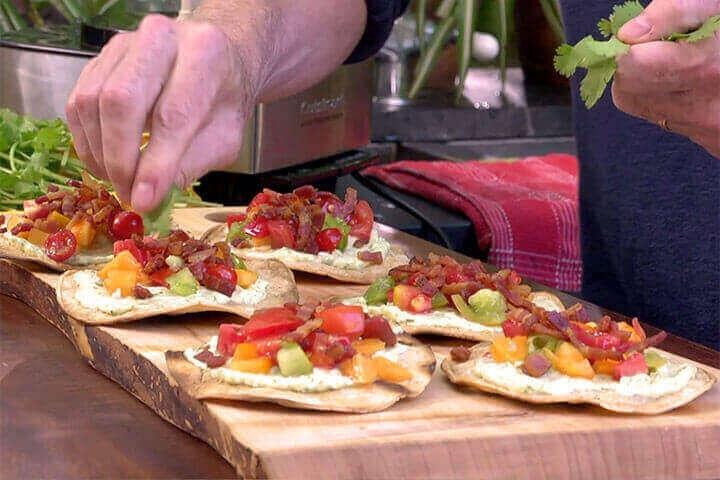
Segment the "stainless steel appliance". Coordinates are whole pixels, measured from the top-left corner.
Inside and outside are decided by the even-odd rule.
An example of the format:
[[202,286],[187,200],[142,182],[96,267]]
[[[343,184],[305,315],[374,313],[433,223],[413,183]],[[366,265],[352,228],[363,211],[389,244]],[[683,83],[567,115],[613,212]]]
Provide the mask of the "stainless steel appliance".
[[[365,146],[370,140],[371,92],[371,68],[368,61],[360,64],[341,67],[315,86],[294,96],[275,102],[257,105],[244,133],[243,148],[236,161],[227,171],[250,174],[266,172],[301,164]],[[45,32],[7,34],[0,38],[0,107],[7,107],[22,113],[46,118],[64,117],[64,104],[83,67],[97,52],[81,48],[77,31],[67,29],[57,34]]]

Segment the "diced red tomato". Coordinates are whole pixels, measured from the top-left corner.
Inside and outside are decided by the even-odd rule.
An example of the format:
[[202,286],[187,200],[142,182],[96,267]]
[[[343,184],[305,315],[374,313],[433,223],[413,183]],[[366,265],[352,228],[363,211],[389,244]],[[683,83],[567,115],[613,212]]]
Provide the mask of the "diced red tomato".
[[316,195],[317,198],[322,210],[327,213],[333,214],[342,206],[343,202],[334,194],[330,192],[324,191],[319,191]]
[[271,197],[268,193],[261,192],[256,195],[251,201],[248,207],[249,208],[268,203],[270,202]]
[[283,334],[275,336],[252,340],[252,343],[256,346],[258,355],[268,357],[272,360],[273,364],[277,363],[277,353],[281,347],[283,342]]
[[364,200],[359,200],[352,217],[349,222],[351,227],[350,234],[351,235],[363,240],[369,240],[371,235],[374,221],[374,214],[368,202]]
[[206,274],[210,276],[215,277],[223,282],[226,282],[233,285],[237,285],[237,274],[234,268],[224,264],[214,263],[216,264],[208,264],[206,267]]
[[423,313],[432,309],[432,305],[431,298],[423,293],[419,288],[413,286],[401,284],[402,285],[396,285],[393,290],[393,303],[399,308],[403,310],[415,313]]
[[387,320],[381,316],[374,316],[366,319],[365,322],[365,327],[363,333],[363,338],[375,338],[383,341],[387,347],[394,346],[397,342],[396,336]]
[[284,307],[277,307],[257,311],[245,325],[248,340],[253,340],[266,338],[286,333],[295,329],[304,323],[300,318],[298,318],[292,310]]
[[244,325],[234,324],[221,324],[219,329],[217,349],[219,353],[227,357],[233,356],[237,344],[245,342],[247,336]]
[[309,349],[311,362],[317,367],[326,368],[331,368],[346,359],[351,358],[355,353],[349,338],[342,336],[332,335],[325,333],[319,332],[314,334],[312,344]]
[[240,213],[236,214],[229,214],[226,221],[228,226],[228,227],[237,222],[241,222],[245,221],[246,217],[246,213]]
[[271,240],[271,246],[275,249],[285,247],[294,248],[295,244],[295,232],[292,226],[289,222],[282,220],[268,220],[267,223]]
[[507,318],[502,324],[502,329],[505,336],[511,338],[518,336],[527,336],[529,333],[529,329],[525,327],[525,325],[517,321],[518,320]]
[[270,235],[270,231],[268,227],[268,220],[263,217],[256,217],[248,223],[248,224],[245,228],[245,232],[255,238],[264,238]]
[[608,333],[598,332],[593,332],[588,330],[580,324],[576,322],[570,322],[570,325],[573,331],[579,340],[586,345],[604,350],[613,349],[619,347],[623,342],[623,340]]
[[166,281],[167,277],[173,274],[173,271],[168,267],[166,267],[156,271],[149,275],[150,284],[153,285],[158,286],[169,287]]
[[113,247],[113,251],[114,255],[115,255],[124,250],[128,250],[143,266],[146,262],[147,264],[148,256],[144,251],[139,248],[134,240],[130,239],[120,240],[114,242]]
[[316,317],[323,320],[321,329],[326,332],[332,334],[346,336],[353,339],[359,337],[363,333],[365,326],[365,314],[361,306],[349,305],[336,305],[317,312]]
[[336,228],[328,228],[320,231],[316,236],[316,240],[318,247],[320,251],[331,252],[335,250],[338,246],[342,240],[343,236],[342,232]]
[[446,267],[445,272],[445,284],[460,283],[466,281],[466,279],[462,272],[460,268],[456,267]]
[[622,362],[614,367],[613,378],[617,380],[624,376],[631,376],[648,372],[648,367],[643,354],[638,352],[635,352]]

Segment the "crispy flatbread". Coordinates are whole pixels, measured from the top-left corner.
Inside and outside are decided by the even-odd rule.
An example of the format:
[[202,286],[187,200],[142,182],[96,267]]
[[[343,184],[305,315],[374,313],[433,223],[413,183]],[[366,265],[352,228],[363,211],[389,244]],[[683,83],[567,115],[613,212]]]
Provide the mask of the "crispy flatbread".
[[269,283],[267,295],[259,303],[249,304],[232,303],[222,304],[201,301],[197,303],[180,307],[168,307],[159,300],[156,307],[139,310],[133,310],[117,315],[112,315],[96,310],[87,308],[80,304],[75,297],[78,285],[74,277],[79,272],[75,271],[65,272],[59,279],[57,294],[58,302],[69,315],[87,324],[109,324],[129,322],[149,317],[163,315],[178,315],[188,313],[208,311],[221,311],[233,313],[249,319],[255,310],[282,305],[289,302],[298,302],[299,297],[292,272],[280,262],[273,260],[265,261],[246,261],[248,268],[257,273],[259,279],[263,279]]
[[274,403],[289,407],[304,409],[355,413],[364,413],[380,411],[390,407],[404,397],[415,397],[421,394],[430,382],[436,363],[435,357],[431,349],[409,335],[398,335],[398,341],[411,347],[399,356],[399,362],[412,372],[413,378],[402,384],[395,384],[379,381],[369,385],[357,385],[335,390],[313,393],[305,393],[281,389],[230,384],[213,378],[185,358],[183,352],[177,351],[166,352],[166,363],[173,378],[193,397],[199,399],[219,399]]
[[20,248],[18,244],[4,235],[0,235],[0,257],[7,258],[13,260],[27,261],[42,265],[53,270],[62,272],[74,269],[98,269],[107,261],[107,257],[112,255],[112,246],[103,248],[93,251],[84,251],[83,254],[88,255],[97,255],[98,259],[97,263],[85,265],[75,265],[57,262],[51,259],[43,253],[36,252]]
[[[291,269],[328,277],[350,283],[369,284],[378,278],[386,275],[390,269],[407,263],[409,260],[405,253],[395,246],[391,246],[390,254],[385,256],[381,265],[369,264],[361,269],[347,269],[335,266],[292,259],[279,259]],[[204,241],[212,243],[226,238],[227,232],[227,226],[223,224],[211,228],[201,237]],[[247,253],[248,249],[242,249],[232,248],[243,260],[248,258]]]
[[[658,398],[652,398],[637,396],[625,396],[612,392],[580,392],[570,395],[554,395],[543,393],[528,393],[513,391],[485,380],[473,373],[474,359],[482,356],[489,351],[490,344],[479,344],[472,347],[470,360],[462,363],[455,362],[449,356],[443,361],[441,367],[443,371],[453,383],[485,392],[493,393],[531,403],[541,404],[552,403],[583,403],[594,404],[611,411],[623,413],[646,414],[659,414],[682,406],[687,404],[711,388],[716,380],[716,375],[699,364],[692,362],[697,368],[697,372],[688,385],[681,391]],[[663,351],[662,355],[671,362],[680,363],[690,363],[689,361]]]

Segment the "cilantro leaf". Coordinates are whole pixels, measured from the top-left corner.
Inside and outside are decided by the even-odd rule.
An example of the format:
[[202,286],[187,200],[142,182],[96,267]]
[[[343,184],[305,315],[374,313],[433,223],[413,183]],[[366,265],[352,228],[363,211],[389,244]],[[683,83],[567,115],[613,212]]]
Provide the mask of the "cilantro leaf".
[[233,222],[228,229],[228,233],[226,237],[226,241],[230,243],[238,239],[246,240],[250,238],[250,235],[245,232],[246,222]]
[[169,234],[171,225],[171,213],[175,199],[182,192],[174,185],[170,191],[156,208],[142,216],[146,235],[153,234],[157,234],[160,236],[165,236]]
[[665,40],[672,41],[680,41],[692,43],[712,37],[716,31],[720,30],[720,14],[707,19],[699,28],[694,31],[686,33],[673,33]]
[[637,16],[643,11],[644,7],[637,1],[628,1],[623,4],[614,6],[611,14],[608,19],[603,19],[598,22],[598,27],[602,35],[606,37],[615,36],[623,25]]
[[580,84],[580,93],[581,97],[588,109],[593,107],[602,96],[608,84],[614,75],[616,68],[616,63],[614,59],[610,58],[598,64],[596,64],[587,70],[587,73]]
[[334,228],[339,230],[342,234],[342,238],[338,246],[338,250],[343,251],[347,248],[348,238],[351,228],[347,223],[340,219],[329,214],[325,214],[324,223],[323,222],[322,230]]

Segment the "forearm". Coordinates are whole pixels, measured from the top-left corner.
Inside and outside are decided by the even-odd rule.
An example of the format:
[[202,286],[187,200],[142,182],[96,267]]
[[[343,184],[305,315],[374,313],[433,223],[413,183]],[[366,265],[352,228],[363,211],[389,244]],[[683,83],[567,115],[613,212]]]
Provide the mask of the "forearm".
[[333,71],[350,53],[362,35],[366,20],[366,9],[364,0],[205,0],[194,12],[192,18],[212,23],[222,29],[231,40],[240,64],[248,78],[249,87],[257,101],[269,101],[295,93],[309,87]]

